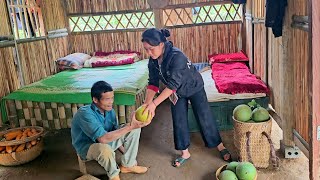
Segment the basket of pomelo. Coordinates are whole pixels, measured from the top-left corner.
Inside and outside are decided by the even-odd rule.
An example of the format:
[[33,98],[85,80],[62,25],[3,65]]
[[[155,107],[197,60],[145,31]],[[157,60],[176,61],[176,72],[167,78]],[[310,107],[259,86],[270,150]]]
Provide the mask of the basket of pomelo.
[[257,171],[253,164],[249,162],[229,162],[231,163],[221,166],[216,172],[216,179],[219,180],[239,180],[237,179],[246,180],[257,180]]
[[266,109],[262,107],[253,100],[247,104],[241,104],[234,108],[233,113],[234,135],[234,143],[237,151],[236,151],[240,161],[248,161],[253,163],[255,167],[264,168],[268,168],[270,159],[271,159],[274,167],[279,167],[279,161],[276,156],[274,147],[270,137],[272,126],[272,121],[270,117],[269,113]]

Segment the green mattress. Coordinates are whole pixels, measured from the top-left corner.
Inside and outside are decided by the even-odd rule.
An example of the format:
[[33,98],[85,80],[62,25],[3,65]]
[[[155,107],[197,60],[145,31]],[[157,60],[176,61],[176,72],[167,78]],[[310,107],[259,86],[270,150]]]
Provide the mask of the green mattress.
[[79,70],[67,70],[48,77],[37,82],[33,83],[11,93],[3,98],[1,102],[2,116],[4,112],[4,100],[18,100],[42,102],[76,103],[80,103],[87,104],[92,102],[90,92],[93,83],[103,80],[112,85],[115,93],[115,105],[135,105],[135,95],[145,88],[148,82],[148,60],[142,60],[129,65],[114,66],[95,68],[83,68]]

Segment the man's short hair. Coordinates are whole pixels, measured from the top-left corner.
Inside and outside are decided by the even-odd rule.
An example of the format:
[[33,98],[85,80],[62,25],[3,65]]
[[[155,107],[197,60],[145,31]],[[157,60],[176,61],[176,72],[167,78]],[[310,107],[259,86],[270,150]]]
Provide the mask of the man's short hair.
[[108,83],[104,81],[99,81],[94,83],[91,89],[91,97],[92,99],[94,98],[98,98],[96,99],[100,100],[102,96],[102,93],[109,92],[113,91],[113,90],[112,86]]

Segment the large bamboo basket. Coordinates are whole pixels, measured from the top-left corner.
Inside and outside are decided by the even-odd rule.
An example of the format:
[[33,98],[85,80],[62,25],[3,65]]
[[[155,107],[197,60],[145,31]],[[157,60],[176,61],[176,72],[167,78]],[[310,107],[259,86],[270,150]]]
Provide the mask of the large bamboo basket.
[[31,137],[26,137],[25,139],[21,140],[13,140],[9,141],[1,140],[0,142],[0,146],[6,146],[19,145],[23,143],[29,142],[38,138],[43,135],[44,131],[45,130],[41,127],[37,126],[27,126],[25,127],[15,128],[0,132],[0,138],[2,138],[4,134],[17,130],[23,130],[28,128],[32,128],[36,129],[38,133],[35,135]]
[[[226,170],[227,164],[222,166],[216,171],[216,179],[219,180],[219,176],[222,171]],[[259,173],[257,173],[254,179],[255,180],[257,180],[258,174]]]
[[16,152],[10,153],[0,154],[0,164],[4,166],[14,166],[24,164],[33,160],[40,155],[43,149],[43,140],[41,139],[37,144],[33,146],[29,149],[24,150],[20,152]]
[[236,120],[233,116],[234,130],[234,143],[237,150],[237,154],[240,161],[247,161],[253,163],[255,167],[263,168],[267,168],[269,165],[270,158],[271,159],[274,167],[279,167],[279,160],[276,156],[273,144],[270,138],[272,125],[271,117],[268,121],[256,123],[258,122],[252,123],[243,122]]
[[39,132],[35,135],[30,137],[28,137],[22,140],[1,141],[0,142],[0,146],[11,146],[18,145],[29,142],[35,140],[37,140],[37,144],[36,144],[28,149],[19,152],[5,153],[1,153],[0,156],[0,165],[7,166],[14,166],[23,164],[29,162],[33,160],[40,155],[43,149],[43,142],[42,138],[39,137],[43,135],[44,129],[41,127],[36,127],[38,126],[31,127],[30,126],[26,127],[16,128],[0,132],[0,137],[3,137],[3,135],[9,132],[14,131],[20,129],[22,130],[28,128],[33,128],[37,130]]

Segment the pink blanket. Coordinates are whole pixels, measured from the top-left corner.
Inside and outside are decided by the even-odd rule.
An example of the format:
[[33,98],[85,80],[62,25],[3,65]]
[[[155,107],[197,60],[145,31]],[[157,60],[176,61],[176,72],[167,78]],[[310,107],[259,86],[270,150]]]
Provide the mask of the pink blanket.
[[243,93],[264,93],[268,94],[269,93],[269,89],[268,88],[264,83],[264,82],[259,79],[253,74],[251,74],[248,67],[242,62],[229,62],[227,63],[213,63],[212,66],[212,77],[214,80],[217,88],[220,93],[232,94]]

